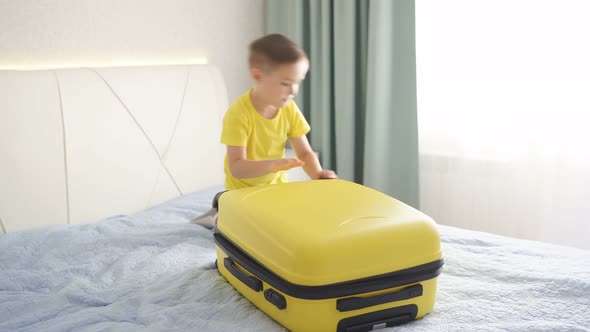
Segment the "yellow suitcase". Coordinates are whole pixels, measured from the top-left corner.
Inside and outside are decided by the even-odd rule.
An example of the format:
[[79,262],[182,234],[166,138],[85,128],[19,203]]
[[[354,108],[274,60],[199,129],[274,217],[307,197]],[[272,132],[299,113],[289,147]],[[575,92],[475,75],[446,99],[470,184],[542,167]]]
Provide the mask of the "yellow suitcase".
[[439,235],[434,221],[423,213],[389,196],[364,186],[344,180],[316,180],[271,185],[228,191],[219,196],[218,204],[219,210],[217,229],[214,234],[217,254],[217,267],[221,275],[243,295],[273,319],[292,331],[365,331],[402,324],[423,316],[433,309],[438,276],[443,264]]

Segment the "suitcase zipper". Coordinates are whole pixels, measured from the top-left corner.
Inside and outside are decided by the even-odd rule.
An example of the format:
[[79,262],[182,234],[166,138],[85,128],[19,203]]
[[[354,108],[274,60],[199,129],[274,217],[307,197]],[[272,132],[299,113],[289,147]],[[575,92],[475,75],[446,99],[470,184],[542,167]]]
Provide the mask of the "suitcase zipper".
[[431,279],[438,276],[442,270],[443,262],[442,258],[436,261],[421,265],[411,268],[376,276],[344,282],[318,286],[308,286],[295,284],[291,283],[272,272],[253,258],[245,253],[231,241],[225,237],[221,232],[215,232],[214,237],[215,243],[234,261],[247,271],[268,284],[287,295],[302,299],[328,299],[366,293],[410,284]]

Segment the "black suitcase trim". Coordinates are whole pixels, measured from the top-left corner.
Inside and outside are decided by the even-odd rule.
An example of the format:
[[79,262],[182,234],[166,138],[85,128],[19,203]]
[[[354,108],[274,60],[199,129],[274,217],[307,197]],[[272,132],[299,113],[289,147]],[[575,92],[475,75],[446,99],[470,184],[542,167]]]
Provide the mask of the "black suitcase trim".
[[335,298],[376,291],[405,285],[431,279],[437,277],[441,272],[444,262],[442,258],[436,261],[410,268],[367,278],[319,286],[309,286],[294,284],[282,278],[271,271],[247,254],[242,251],[238,246],[224,236],[221,232],[217,231],[214,235],[215,243],[234,261],[250,273],[280,291],[290,296],[297,298],[314,300]]

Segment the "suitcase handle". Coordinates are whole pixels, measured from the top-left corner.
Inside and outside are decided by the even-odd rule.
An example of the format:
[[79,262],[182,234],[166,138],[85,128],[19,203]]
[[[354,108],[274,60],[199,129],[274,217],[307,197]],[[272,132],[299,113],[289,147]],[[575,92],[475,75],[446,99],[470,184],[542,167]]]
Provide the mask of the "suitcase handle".
[[224,266],[231,274],[242,282],[247,286],[253,290],[257,292],[261,291],[263,289],[263,285],[261,281],[254,277],[244,273],[238,269],[235,263],[227,256],[224,260]]
[[337,307],[338,311],[343,312],[350,311],[387,303],[397,301],[405,300],[421,296],[423,293],[423,288],[421,284],[417,284],[397,291],[368,297],[351,297],[337,300]]
[[372,331],[388,327],[392,327],[406,323],[416,318],[418,310],[417,304],[410,304],[388,309],[371,312],[357,316],[353,316],[345,318],[339,321],[337,327],[337,332],[357,332]]

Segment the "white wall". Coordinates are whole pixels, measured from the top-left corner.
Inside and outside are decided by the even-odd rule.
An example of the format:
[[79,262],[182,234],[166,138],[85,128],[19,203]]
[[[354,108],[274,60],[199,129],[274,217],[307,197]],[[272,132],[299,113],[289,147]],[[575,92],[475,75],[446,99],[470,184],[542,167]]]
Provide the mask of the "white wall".
[[197,63],[206,61],[221,68],[228,87],[229,98],[234,99],[250,87],[246,64],[247,45],[252,40],[263,34],[264,24],[263,0],[16,0],[0,0],[0,69],[35,69],[39,68],[149,64]]

